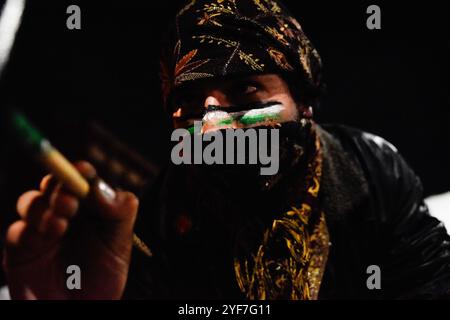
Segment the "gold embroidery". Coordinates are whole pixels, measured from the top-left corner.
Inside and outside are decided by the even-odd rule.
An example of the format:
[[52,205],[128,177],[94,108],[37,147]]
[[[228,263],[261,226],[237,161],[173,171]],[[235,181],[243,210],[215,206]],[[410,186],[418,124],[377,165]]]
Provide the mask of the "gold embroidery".
[[242,51],[243,50],[238,50],[238,52],[239,58],[252,68],[253,70],[262,71],[263,71],[264,64],[260,64],[258,58],[254,58],[252,54],[248,54]]
[[307,74],[307,75],[310,79],[312,76],[312,74],[310,66],[309,51],[309,47],[307,46],[300,46],[299,51],[298,49],[300,60],[300,62],[303,67],[303,68]]
[[238,42],[221,38],[216,37],[207,35],[203,35],[199,36],[192,36],[193,39],[200,39],[200,43],[205,43],[203,42],[208,41],[210,44],[215,42],[219,45],[223,43],[224,43],[226,47],[230,48],[231,47],[236,47],[238,44]]
[[261,11],[265,13],[268,13],[269,11],[261,2],[260,0],[253,0],[253,1],[257,7],[257,10]]
[[[252,268],[249,268],[249,264],[247,260],[242,268],[239,259],[235,258],[235,270],[240,290],[245,293],[248,299],[310,299],[309,290],[309,285],[306,272],[305,272],[310,255],[309,250],[309,235],[305,224],[301,220],[291,216],[286,215],[274,221],[271,229],[264,234],[263,242],[260,246],[254,259]],[[284,242],[284,250],[282,248]]]
[[188,4],[178,12],[177,17],[181,16],[183,14],[193,6],[196,2],[196,0],[190,0],[192,1]]
[[289,21],[295,26],[298,31],[302,31],[302,28],[298,21],[294,18],[292,17],[288,17]]
[[277,14],[281,12],[281,8],[279,6],[275,1],[267,0],[262,0],[264,1],[266,5],[265,6],[262,2],[261,4],[261,0],[253,0],[254,4],[257,6],[257,10],[261,11],[265,13],[269,13],[271,12]]
[[171,69],[165,61],[161,60],[160,64],[161,66],[161,74],[163,97],[165,104],[168,95],[174,86],[178,85],[185,81],[200,78],[211,77],[214,75],[207,73],[192,72],[197,69],[209,61],[209,59],[205,59],[196,61],[192,61],[199,50],[195,49],[190,51],[180,59],[179,58],[180,53],[181,49],[181,42],[178,40],[174,48],[173,56],[176,62],[175,68]]
[[281,12],[281,9],[277,3],[277,2],[269,0],[263,0],[272,8],[270,9],[273,13],[277,14]]
[[[237,52],[240,59],[254,70],[257,71],[264,71],[264,64],[260,63],[260,58],[254,58],[252,54],[247,53],[237,48]],[[203,35],[199,36],[193,36],[192,39],[200,39],[200,43],[207,42],[211,44],[215,42],[219,45],[223,45],[228,48],[232,47],[236,48],[238,46],[238,42],[221,38],[216,37],[207,35]]]
[[265,27],[265,30],[270,34],[278,41],[282,43],[287,46],[289,46],[289,42],[284,38],[284,35],[277,31],[277,29],[273,27]]
[[277,17],[277,22],[279,30],[286,36],[290,39],[295,39],[295,35],[292,28],[287,24],[283,18]]
[[187,54],[176,64],[175,71],[175,83],[176,85],[188,79],[192,79],[200,77],[209,76],[213,76],[206,73],[197,73],[191,72],[209,61],[209,59],[200,60],[198,61],[190,62],[198,52],[196,48]]
[[318,195],[319,187],[319,182],[317,178],[315,177],[313,177],[313,185],[308,188],[308,192],[314,196],[315,197],[319,196]]
[[300,299],[304,300],[317,299],[328,255],[329,243],[329,237],[324,212],[317,211],[318,221],[314,226],[312,234],[308,231],[311,216],[315,210],[307,201],[317,201],[322,165],[319,139],[316,135],[316,155],[308,167],[306,178],[306,191],[305,200],[299,209],[294,207],[273,222],[272,227],[264,233],[263,240],[256,253],[252,258],[241,261],[240,257],[235,257],[234,264],[236,279],[240,289],[248,299]]
[[205,12],[204,11],[203,17],[199,18],[198,19],[197,25],[206,25],[208,24],[222,27],[222,24],[221,24],[215,20],[213,18],[220,15],[219,13],[213,14],[209,14]]
[[[232,15],[236,14],[236,10],[229,5],[226,6],[220,2],[217,3],[205,4],[203,10],[204,11],[208,13],[228,14]],[[235,6],[234,2],[232,2],[233,6]]]
[[324,214],[322,212],[320,220],[313,233],[310,240],[311,252],[311,258],[309,266],[307,272],[310,285],[310,296],[312,300],[317,300],[323,275],[324,273],[329,251],[329,236],[328,229],[326,223]]
[[269,55],[275,63],[285,70],[289,71],[293,71],[293,68],[289,63],[286,58],[284,54],[278,50],[274,48],[271,47],[267,49]]

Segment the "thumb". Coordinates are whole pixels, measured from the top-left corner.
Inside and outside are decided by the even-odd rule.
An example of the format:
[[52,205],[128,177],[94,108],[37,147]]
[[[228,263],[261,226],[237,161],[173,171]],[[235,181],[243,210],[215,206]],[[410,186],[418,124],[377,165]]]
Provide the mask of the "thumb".
[[100,218],[108,220],[111,222],[128,222],[133,224],[137,214],[139,202],[136,196],[129,192],[117,191],[108,185],[105,181],[98,177],[95,169],[89,162],[82,161],[75,164],[76,167],[85,178],[91,182],[91,190],[87,199],[90,205],[94,210],[96,214]]
[[124,191],[116,191],[101,179],[96,179],[92,187],[91,196],[91,201],[97,210],[96,211],[101,219],[107,220],[112,223],[124,224],[123,223],[134,225],[139,205],[139,200],[133,193]]
[[102,180],[98,179],[93,183],[89,200],[91,209],[90,211],[98,220],[99,234],[109,245],[113,252],[128,259],[131,251],[134,225],[138,211],[139,203],[138,198],[132,193],[124,191],[117,191],[113,189]]

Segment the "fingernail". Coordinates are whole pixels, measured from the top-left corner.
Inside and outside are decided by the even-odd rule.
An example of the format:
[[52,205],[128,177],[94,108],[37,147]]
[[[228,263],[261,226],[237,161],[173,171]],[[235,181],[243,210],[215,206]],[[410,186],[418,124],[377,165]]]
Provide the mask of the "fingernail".
[[104,198],[110,201],[114,200],[116,196],[116,192],[107,184],[102,180],[99,180],[98,184],[98,188]]

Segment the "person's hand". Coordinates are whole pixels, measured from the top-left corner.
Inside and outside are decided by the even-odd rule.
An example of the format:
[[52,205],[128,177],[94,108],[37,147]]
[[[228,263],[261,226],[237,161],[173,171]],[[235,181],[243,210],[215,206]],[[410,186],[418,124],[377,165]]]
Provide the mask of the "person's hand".
[[[92,185],[89,198],[82,202],[56,182],[52,176],[45,176],[41,183],[40,191],[28,191],[18,199],[17,210],[22,219],[10,225],[7,233],[4,264],[8,285],[12,299],[120,299],[124,290],[128,274],[132,246],[133,228],[138,208],[138,200],[132,193],[112,190],[108,185],[96,178],[96,171],[89,163],[81,162],[75,166],[88,181],[97,181]],[[81,289],[69,290],[67,286],[68,273],[67,268],[71,265],[78,265],[81,271]]]

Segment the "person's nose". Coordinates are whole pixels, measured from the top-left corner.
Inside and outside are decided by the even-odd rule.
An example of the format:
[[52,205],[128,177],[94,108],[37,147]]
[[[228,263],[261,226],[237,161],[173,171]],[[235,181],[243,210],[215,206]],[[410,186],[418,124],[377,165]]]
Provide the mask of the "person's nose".
[[204,101],[204,107],[206,108],[209,106],[228,106],[229,102],[228,102],[225,94],[220,91],[215,90],[207,93],[207,94]]

